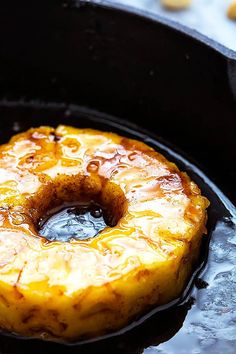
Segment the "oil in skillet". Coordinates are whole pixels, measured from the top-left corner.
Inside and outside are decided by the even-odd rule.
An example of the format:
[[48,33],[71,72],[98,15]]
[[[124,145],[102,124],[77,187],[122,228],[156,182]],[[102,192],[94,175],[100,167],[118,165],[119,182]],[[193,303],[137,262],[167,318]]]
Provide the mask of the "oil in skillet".
[[63,205],[48,212],[46,216],[40,221],[39,226],[39,234],[45,238],[50,241],[56,241],[65,242],[69,241],[73,239],[80,240],[85,240],[94,237],[102,230],[107,226],[108,226],[105,220],[104,211],[100,205],[94,202],[90,202],[88,203],[83,203],[75,205]]

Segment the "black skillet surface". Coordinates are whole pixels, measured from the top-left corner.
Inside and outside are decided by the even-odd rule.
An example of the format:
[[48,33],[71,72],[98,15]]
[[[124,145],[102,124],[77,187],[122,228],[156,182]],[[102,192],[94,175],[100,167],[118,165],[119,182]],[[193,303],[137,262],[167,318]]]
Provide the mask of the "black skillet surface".
[[[57,0],[36,2],[28,1],[13,1],[0,4],[0,96],[2,100],[0,112],[0,139],[3,143],[16,131],[43,124],[55,125],[62,122],[78,126],[87,126],[116,131],[124,135],[133,136],[145,141],[174,161],[191,175],[211,201],[208,226],[209,234],[203,245],[202,261],[206,260],[208,242],[211,238],[209,258],[202,277],[209,285],[203,289],[193,288],[183,303],[152,316],[139,326],[115,337],[95,343],[71,347],[32,340],[21,340],[11,337],[0,336],[0,354],[53,352],[57,353],[144,353],[148,354],[161,353],[179,354],[202,353],[236,353],[236,254],[235,207],[200,170],[176,153],[176,149],[164,142],[163,138],[173,143],[193,157],[204,170],[224,191],[234,201],[234,193],[236,145],[236,54],[193,32],[186,34],[186,29],[171,23],[167,26],[159,19],[122,11],[115,6],[101,5],[97,6],[87,2],[64,2]],[[86,106],[124,118],[124,122],[118,122],[111,117],[77,107]],[[153,136],[136,127],[141,126],[160,137]],[[197,280],[196,285],[201,288],[208,284]],[[132,126],[128,121],[133,122],[138,126]]]

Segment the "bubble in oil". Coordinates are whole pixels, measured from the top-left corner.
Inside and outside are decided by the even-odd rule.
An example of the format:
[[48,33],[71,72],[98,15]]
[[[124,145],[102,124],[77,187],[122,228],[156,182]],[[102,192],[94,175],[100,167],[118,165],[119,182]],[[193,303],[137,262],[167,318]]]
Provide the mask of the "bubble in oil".
[[15,212],[14,212],[10,214],[12,224],[17,226],[22,225],[25,221],[25,216],[22,214]]
[[99,162],[97,161],[90,161],[87,167],[87,171],[90,173],[97,172],[97,171],[99,168]]
[[18,121],[14,121],[12,127],[13,132],[17,133],[18,132],[21,130],[21,127],[19,122]]
[[128,157],[128,158],[130,161],[134,161],[137,157],[137,153],[135,152],[133,152],[129,154]]

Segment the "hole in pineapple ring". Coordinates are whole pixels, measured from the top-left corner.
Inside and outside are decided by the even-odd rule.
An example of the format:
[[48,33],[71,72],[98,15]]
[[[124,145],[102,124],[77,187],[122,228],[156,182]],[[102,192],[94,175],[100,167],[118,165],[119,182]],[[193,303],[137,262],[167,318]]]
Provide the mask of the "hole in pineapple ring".
[[106,217],[106,211],[98,204],[92,201],[92,202],[72,204],[65,203],[58,207],[48,211],[45,217],[40,220],[39,225],[39,234],[50,241],[59,241],[63,242],[70,241],[71,239],[82,240],[91,238],[95,236],[107,226],[115,226],[114,224],[110,224]]
[[126,199],[124,194],[120,187],[106,179],[99,176],[82,176],[78,175],[74,176],[69,176],[63,175],[55,178],[53,182],[43,189],[32,199],[33,209],[37,211],[35,218],[39,235],[50,241],[59,241],[64,242],[72,240],[70,239],[85,240],[94,237],[107,226],[114,227],[123,215],[126,208]]

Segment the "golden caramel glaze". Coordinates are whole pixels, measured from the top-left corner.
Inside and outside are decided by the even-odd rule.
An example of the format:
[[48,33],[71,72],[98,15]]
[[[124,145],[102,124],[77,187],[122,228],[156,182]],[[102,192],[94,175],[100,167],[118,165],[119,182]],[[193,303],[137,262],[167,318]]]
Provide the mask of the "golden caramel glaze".
[[[202,235],[205,231],[207,199],[202,196],[198,187],[186,174],[179,171],[175,164],[169,162],[161,155],[143,143],[113,134],[89,129],[80,129],[64,126],[60,126],[55,129],[50,127],[40,127],[14,136],[9,143],[0,147],[0,327],[5,330],[27,336],[33,336],[56,340],[75,340],[94,337],[119,329],[154,306],[164,304],[178,297],[183,290],[198,256]],[[107,227],[94,238],[86,240],[75,240],[68,242],[50,242],[37,234],[37,221],[51,208],[66,202],[79,201],[85,199],[92,199],[98,201],[109,209],[111,218],[118,224],[114,227]]]

